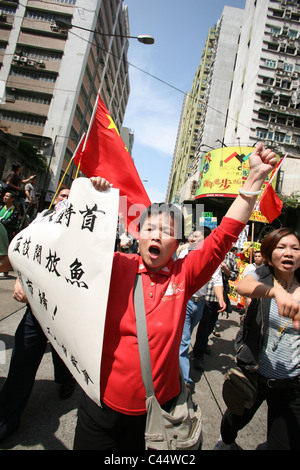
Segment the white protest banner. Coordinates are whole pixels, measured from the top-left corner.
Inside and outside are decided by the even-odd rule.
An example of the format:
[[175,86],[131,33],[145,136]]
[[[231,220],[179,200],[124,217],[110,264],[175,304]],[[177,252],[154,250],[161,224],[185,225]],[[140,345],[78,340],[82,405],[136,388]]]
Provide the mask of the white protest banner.
[[39,322],[45,334],[82,388],[92,400],[100,404],[100,368],[106,311],[118,216],[119,191],[114,188],[104,192],[96,191],[88,178],[79,178],[73,182],[68,200],[58,204],[55,211],[41,218],[16,235],[9,246],[9,257],[30,304],[33,313]]

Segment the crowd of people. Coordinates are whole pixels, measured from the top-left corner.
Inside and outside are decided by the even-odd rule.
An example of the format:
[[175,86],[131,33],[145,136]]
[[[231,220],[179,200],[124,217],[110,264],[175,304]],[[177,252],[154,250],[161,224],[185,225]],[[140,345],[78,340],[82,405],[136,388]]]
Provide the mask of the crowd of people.
[[[2,278],[8,274],[9,266],[7,255],[8,246],[10,242],[17,233],[28,226],[30,222],[34,219],[37,213],[38,203],[38,197],[35,190],[35,186],[37,178],[35,174],[25,179],[21,177],[22,169],[22,165],[18,162],[14,162],[9,173],[0,184],[0,221],[1,225],[0,232],[0,263],[6,262],[7,270],[1,270],[0,275]],[[3,232],[3,226],[5,229]]]
[[[123,237],[114,253],[102,351],[100,388],[101,406],[92,401],[84,392],[79,406],[74,442],[74,450],[143,450],[146,415],[145,391],[141,374],[135,322],[134,305],[132,299],[136,276],[142,278],[153,379],[156,397],[163,408],[169,411],[179,391],[179,375],[181,366],[188,387],[192,391],[189,369],[188,356],[192,330],[197,326],[196,342],[194,346],[194,365],[203,369],[203,357],[209,336],[216,326],[219,313],[229,311],[228,282],[237,278],[235,258],[232,248],[251,215],[257,196],[266,177],[274,168],[277,162],[275,154],[259,144],[250,157],[250,171],[247,179],[219,226],[209,234],[194,234],[185,248],[186,252],[177,252],[183,236],[183,215],[177,207],[166,204],[153,204],[141,215],[138,249],[129,254],[131,241]],[[238,432],[250,421],[263,401],[268,403],[268,422],[267,449],[300,449],[300,334],[299,323],[300,279],[299,275],[300,257],[300,234],[290,229],[281,229],[271,233],[262,241],[261,252],[264,262],[260,268],[256,257],[255,264],[236,286],[237,292],[247,299],[246,311],[237,340],[237,364],[245,374],[251,375],[257,385],[254,404],[237,416],[228,408],[220,424],[221,436],[215,449],[235,449]],[[18,381],[20,366],[13,354],[9,375],[0,395],[0,440],[11,434],[19,424],[19,418],[24,407],[15,406],[19,398],[15,390],[7,393],[9,376]],[[25,330],[23,325],[18,342],[20,349],[14,353],[22,363],[26,358]],[[110,187],[109,182],[99,176],[91,179],[96,190],[105,191]],[[26,366],[31,369],[31,384],[25,376],[30,392],[39,361]]]

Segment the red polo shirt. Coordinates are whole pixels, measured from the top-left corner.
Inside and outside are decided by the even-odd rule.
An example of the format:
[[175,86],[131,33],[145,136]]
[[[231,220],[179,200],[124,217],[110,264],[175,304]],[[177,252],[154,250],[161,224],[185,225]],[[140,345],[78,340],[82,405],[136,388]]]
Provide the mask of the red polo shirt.
[[109,407],[124,414],[137,415],[146,413],[145,390],[142,379],[138,347],[134,307],[133,290],[136,274],[141,273],[143,285],[146,316],[155,393],[160,404],[164,404],[179,393],[179,351],[188,300],[201,286],[208,282],[214,272],[223,260],[244,227],[243,223],[224,217],[221,223],[204,241],[200,248],[190,252],[187,257],[175,261],[171,260],[161,271],[154,273],[147,270],[140,256],[115,253],[114,257],[106,318],[101,365],[101,399]]

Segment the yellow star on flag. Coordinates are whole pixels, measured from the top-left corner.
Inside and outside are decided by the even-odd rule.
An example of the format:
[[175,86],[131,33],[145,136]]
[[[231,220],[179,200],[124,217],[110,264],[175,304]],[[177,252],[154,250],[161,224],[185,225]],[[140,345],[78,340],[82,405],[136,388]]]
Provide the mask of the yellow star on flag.
[[118,135],[120,136],[119,132],[113,120],[109,114],[107,114],[107,116],[110,121],[110,123],[107,129],[115,129]]
[[[110,123],[107,129],[115,129],[116,133],[117,131],[118,136],[120,136],[120,134],[113,120],[109,114],[106,114],[106,115],[110,121]],[[128,153],[128,150],[126,146],[124,145],[125,148]]]

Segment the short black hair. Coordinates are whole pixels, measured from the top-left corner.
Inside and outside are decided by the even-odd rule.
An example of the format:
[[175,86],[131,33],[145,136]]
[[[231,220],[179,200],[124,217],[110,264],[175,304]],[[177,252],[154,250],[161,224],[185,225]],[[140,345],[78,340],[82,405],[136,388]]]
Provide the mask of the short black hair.
[[149,216],[154,215],[166,214],[170,215],[174,222],[175,234],[175,238],[180,241],[185,240],[184,231],[184,217],[182,211],[176,206],[170,203],[166,203],[162,202],[163,203],[154,203],[149,206],[142,212],[139,223],[139,233],[145,221]]
[[8,189],[7,188],[4,194],[8,193],[12,195],[10,196],[14,199],[15,199],[19,196],[18,195],[15,191]]
[[19,162],[13,162],[11,166],[11,168],[15,173],[18,169],[18,168],[22,166],[23,165]]

